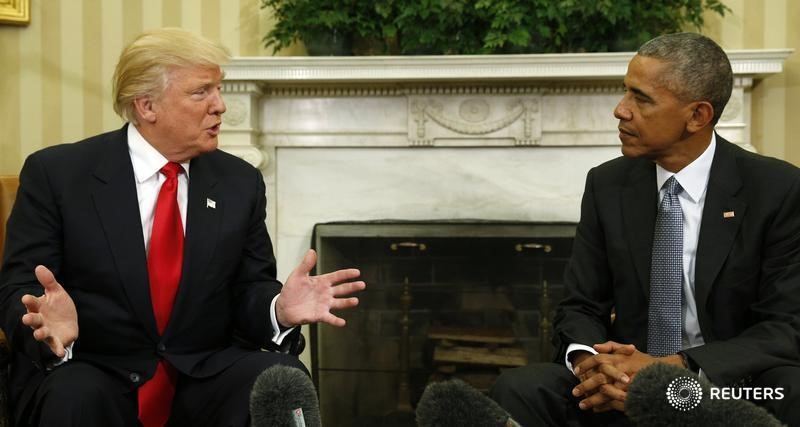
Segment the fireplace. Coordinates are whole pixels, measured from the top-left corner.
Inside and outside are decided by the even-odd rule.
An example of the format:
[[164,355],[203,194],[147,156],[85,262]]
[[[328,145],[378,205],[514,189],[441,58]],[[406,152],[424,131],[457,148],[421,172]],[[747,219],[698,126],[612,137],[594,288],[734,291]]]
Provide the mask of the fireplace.
[[[540,359],[541,296],[546,286],[549,302],[557,302],[564,257],[561,242],[545,255],[543,247],[508,253],[510,241],[530,242],[571,237],[572,230],[555,235],[545,231],[577,223],[586,172],[592,167],[620,155],[613,108],[622,95],[621,82],[632,53],[417,57],[301,57],[236,58],[227,67],[223,89],[227,106],[220,147],[249,161],[263,172],[267,191],[267,225],[275,247],[279,278],[286,278],[312,243],[321,251],[320,272],[340,267],[361,267],[369,286],[364,306],[381,303],[373,314],[355,310],[341,338],[322,328],[303,331],[312,344],[301,357],[323,389],[328,384],[340,384],[335,403],[351,419],[398,408],[398,372],[406,372],[409,403],[432,371],[442,374],[457,373],[462,364],[452,362],[495,347],[521,345],[530,361]],[[789,49],[729,52],[735,76],[733,95],[716,129],[727,139],[750,149],[750,93],[756,81],[781,71]],[[385,331],[390,344],[361,346],[383,364],[369,372],[377,391],[365,397],[376,410],[364,413],[346,376],[363,375],[346,371],[361,362],[327,353],[335,341],[359,343],[356,331],[372,336]],[[505,254],[503,263],[518,260],[519,278],[508,281],[465,281],[462,273],[482,267],[476,260],[455,268],[447,261],[460,255],[468,260],[472,253]],[[427,295],[422,290],[461,289],[460,306],[491,303],[493,315],[463,317],[467,327],[436,321],[425,307],[452,301]],[[513,333],[513,341],[489,342],[491,335],[507,340],[502,306],[508,302],[529,320],[516,323],[532,332],[528,337]],[[562,259],[536,271],[523,258]],[[387,244],[426,243],[424,254],[412,245],[387,250]],[[523,356],[511,349],[502,363],[519,363]],[[403,324],[408,326],[408,351],[400,351]],[[405,371],[395,363],[399,354],[411,354]],[[404,304],[408,305],[408,324],[397,320]],[[457,230],[443,237],[429,225]],[[398,261],[395,267],[379,267],[378,261]],[[405,268],[416,263],[428,266],[406,273]],[[338,410],[323,402],[325,412]]]
[[311,328],[311,352],[313,376],[319,391],[324,424],[342,426],[379,425],[414,425],[412,411],[426,384],[431,381],[459,378],[486,392],[501,370],[535,361],[550,360],[552,307],[563,293],[563,271],[571,250],[575,224],[483,221],[370,221],[318,224],[315,228],[313,242],[319,253],[318,267],[322,272],[358,265],[368,285],[358,308],[342,313],[348,327],[338,328],[322,325]]

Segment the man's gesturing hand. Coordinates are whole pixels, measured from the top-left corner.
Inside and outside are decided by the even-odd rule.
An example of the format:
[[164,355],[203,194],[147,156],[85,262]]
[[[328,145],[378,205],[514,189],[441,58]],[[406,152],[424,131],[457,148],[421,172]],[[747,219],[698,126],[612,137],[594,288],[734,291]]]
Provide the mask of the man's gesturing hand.
[[316,262],[316,254],[315,250],[309,250],[300,264],[288,277],[276,302],[276,318],[283,326],[292,326],[317,322],[322,322],[337,326],[345,326],[345,320],[332,314],[330,310],[344,309],[356,306],[359,298],[346,296],[364,289],[367,285],[362,281],[349,282],[359,277],[360,273],[358,269],[345,269],[317,276],[310,276],[309,273],[313,268]]
[[40,265],[35,268],[35,276],[44,289],[44,293],[40,298],[27,294],[20,299],[28,311],[22,318],[22,323],[32,328],[34,338],[38,341],[45,342],[57,357],[63,358],[65,354],[65,347],[73,343],[78,337],[78,321],[76,308],[71,298],[61,285],[56,281],[52,272],[44,266]]

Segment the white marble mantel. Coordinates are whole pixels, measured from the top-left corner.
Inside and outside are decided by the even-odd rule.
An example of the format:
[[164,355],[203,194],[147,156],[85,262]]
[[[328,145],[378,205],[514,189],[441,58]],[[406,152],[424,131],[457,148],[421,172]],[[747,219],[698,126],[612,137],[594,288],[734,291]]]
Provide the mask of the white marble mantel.
[[[239,81],[255,81],[268,84],[285,83],[311,83],[382,82],[485,80],[511,79],[524,80],[580,79],[617,79],[623,77],[633,52],[615,52],[609,53],[542,54],[530,55],[420,56],[303,57],[237,57],[226,67],[226,80]],[[728,51],[734,73],[741,76],[760,77],[781,72],[784,60],[791,53],[792,49],[768,49],[764,50],[734,50]]]
[[[235,58],[226,67],[223,88],[228,109],[223,118],[221,147],[251,162],[263,171],[268,193],[267,223],[278,255],[279,276],[285,278],[309,246],[313,224],[330,221],[388,219],[469,219],[537,221],[577,221],[586,170],[619,154],[617,124],[611,112],[621,96],[621,82],[633,52],[548,55],[374,57],[279,57]],[[716,129],[731,141],[750,147],[750,93],[754,82],[780,72],[790,49],[728,51],[735,77],[733,95]]]

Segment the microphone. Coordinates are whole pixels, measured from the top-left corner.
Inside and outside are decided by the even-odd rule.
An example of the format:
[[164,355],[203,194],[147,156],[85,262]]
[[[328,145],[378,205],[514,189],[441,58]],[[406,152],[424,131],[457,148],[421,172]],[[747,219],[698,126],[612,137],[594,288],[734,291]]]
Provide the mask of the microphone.
[[694,426],[700,425],[711,426],[781,426],[782,424],[764,409],[747,400],[739,399],[712,399],[710,390],[713,386],[709,381],[688,370],[676,366],[660,363],[656,363],[643,369],[636,375],[627,392],[625,403],[625,413],[635,426],[655,427]]
[[501,427],[521,427],[510,415],[491,399],[479,391],[460,380],[454,379],[446,381],[431,383],[425,389],[416,407],[416,419],[419,427],[464,426]]
[[255,427],[321,427],[319,405],[315,389],[309,376],[298,368],[281,365],[275,365],[263,371],[257,378],[253,386],[250,396],[250,411],[251,425]]

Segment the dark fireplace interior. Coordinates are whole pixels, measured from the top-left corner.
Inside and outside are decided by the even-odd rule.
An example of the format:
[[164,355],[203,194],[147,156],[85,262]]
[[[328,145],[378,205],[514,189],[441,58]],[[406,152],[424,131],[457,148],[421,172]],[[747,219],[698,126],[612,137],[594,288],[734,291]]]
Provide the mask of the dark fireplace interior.
[[318,224],[314,229],[313,245],[319,253],[318,271],[327,272],[346,267],[359,267],[368,287],[360,296],[360,306],[339,314],[348,322],[344,329],[323,325],[311,328],[310,345],[313,376],[319,392],[324,425],[351,426],[371,425],[394,426],[415,425],[413,410],[426,385],[432,381],[459,378],[486,392],[501,370],[535,361],[549,360],[551,356],[551,324],[554,305],[563,295],[563,272],[571,250],[576,225],[561,223],[480,222],[399,222],[378,221]]

